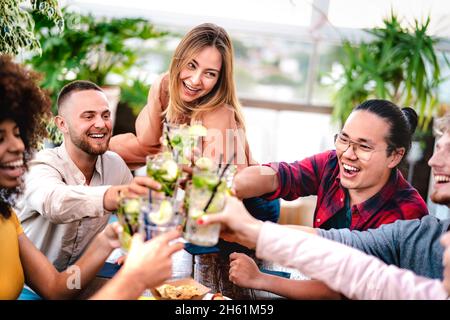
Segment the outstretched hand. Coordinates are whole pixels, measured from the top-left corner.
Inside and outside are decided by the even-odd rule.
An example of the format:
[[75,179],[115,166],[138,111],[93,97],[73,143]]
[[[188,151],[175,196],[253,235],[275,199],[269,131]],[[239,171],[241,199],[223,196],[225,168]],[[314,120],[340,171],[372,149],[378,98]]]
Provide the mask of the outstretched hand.
[[131,183],[127,185],[112,186],[105,192],[103,202],[105,210],[109,211],[113,211],[117,210],[118,206],[121,196],[134,197],[142,196],[147,197],[151,190],[160,191],[161,185],[150,177],[142,176],[137,176],[133,178]]
[[125,273],[133,280],[142,284],[147,288],[156,287],[172,276],[172,255],[183,248],[184,244],[180,242],[170,243],[174,240],[180,237],[181,233],[177,230],[173,230],[158,236],[144,243],[142,234],[134,234],[132,241],[131,246],[123,267],[123,273]]

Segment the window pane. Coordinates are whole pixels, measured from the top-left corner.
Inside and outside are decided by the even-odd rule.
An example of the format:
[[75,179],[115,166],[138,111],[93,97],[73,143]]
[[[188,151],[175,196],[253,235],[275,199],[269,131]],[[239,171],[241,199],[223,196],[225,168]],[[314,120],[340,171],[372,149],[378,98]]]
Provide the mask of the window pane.
[[[442,102],[448,104],[446,105],[450,105],[450,68],[447,64],[444,57],[444,53],[443,52],[439,52],[438,57],[439,64],[441,69],[441,74],[442,78],[444,78],[447,80],[442,82],[439,88],[439,97],[441,101]],[[450,60],[450,52],[446,52],[447,59]]]
[[318,50],[319,60],[315,79],[314,80],[314,85],[312,101],[313,104],[324,105],[330,105],[332,101],[332,97],[336,90],[334,82],[340,71],[339,64],[339,51],[341,47],[324,43],[320,43]]
[[289,40],[277,37],[241,35],[233,37],[233,42],[236,49],[236,67],[235,74],[239,95],[243,97],[281,101],[304,101],[306,97],[307,77],[310,57],[312,49],[312,44],[305,42]]

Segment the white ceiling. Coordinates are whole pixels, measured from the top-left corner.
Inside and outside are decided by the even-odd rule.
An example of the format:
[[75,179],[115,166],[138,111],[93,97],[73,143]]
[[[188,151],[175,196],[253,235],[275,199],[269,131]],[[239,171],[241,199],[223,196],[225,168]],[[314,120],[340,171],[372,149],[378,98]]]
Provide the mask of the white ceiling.
[[206,21],[218,23],[228,29],[255,31],[301,35],[302,32],[310,33],[321,16],[323,29],[334,30],[335,34],[341,35],[341,30],[349,30],[376,26],[381,24],[383,19],[388,16],[392,8],[399,16],[404,18],[405,25],[415,19],[421,20],[429,14],[431,18],[431,25],[430,30],[432,34],[450,39],[450,0],[444,0],[219,0],[125,0],[66,0],[59,2],[63,5],[68,4],[73,10],[90,11],[98,15],[117,16],[141,16],[149,19],[155,24],[188,28]]

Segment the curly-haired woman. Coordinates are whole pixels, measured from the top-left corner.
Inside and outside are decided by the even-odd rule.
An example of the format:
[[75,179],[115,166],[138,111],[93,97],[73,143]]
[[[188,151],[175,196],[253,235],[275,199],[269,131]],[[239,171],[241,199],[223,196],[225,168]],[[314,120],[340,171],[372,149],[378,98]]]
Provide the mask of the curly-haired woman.
[[[97,236],[85,253],[75,264],[78,269],[79,280],[73,282],[80,285],[68,286],[74,273],[58,272],[42,253],[36,248],[23,232],[17,217],[12,208],[15,198],[20,194],[23,175],[26,169],[27,160],[40,139],[45,135],[45,127],[42,122],[50,113],[50,100],[37,84],[38,76],[15,63],[7,56],[0,56],[0,299],[17,299],[25,283],[44,298],[66,299],[76,296],[98,272],[113,249],[119,246],[118,234],[121,230],[118,224],[109,225],[104,231]],[[98,298],[123,298],[130,299],[138,297],[145,289],[159,284],[171,276],[171,254],[183,248],[181,243],[169,245],[170,241],[181,235],[175,230],[144,244],[139,236],[134,236],[132,247],[125,264],[116,276],[93,297]]]

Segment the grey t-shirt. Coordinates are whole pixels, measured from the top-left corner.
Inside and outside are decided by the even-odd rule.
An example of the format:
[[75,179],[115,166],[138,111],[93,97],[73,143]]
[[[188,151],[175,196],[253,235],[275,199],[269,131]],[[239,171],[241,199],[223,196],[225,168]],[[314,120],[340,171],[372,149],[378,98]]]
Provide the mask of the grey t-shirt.
[[443,276],[442,256],[444,251],[439,241],[441,236],[449,229],[450,223],[450,219],[440,220],[433,216],[425,216],[421,220],[417,219],[413,220],[399,220],[391,224],[383,225],[376,229],[370,229],[366,231],[352,231],[348,229],[333,229],[329,230],[317,229],[320,236],[353,247],[378,258],[388,264],[392,264],[402,268],[411,270],[417,274],[425,277],[442,280]]

